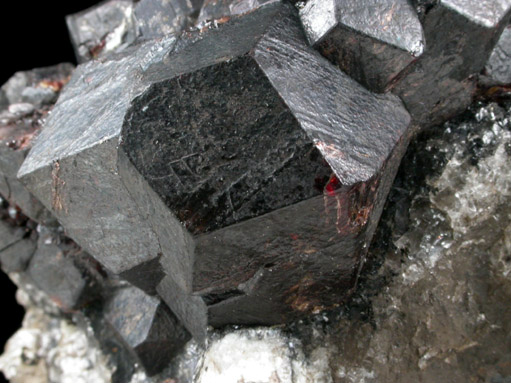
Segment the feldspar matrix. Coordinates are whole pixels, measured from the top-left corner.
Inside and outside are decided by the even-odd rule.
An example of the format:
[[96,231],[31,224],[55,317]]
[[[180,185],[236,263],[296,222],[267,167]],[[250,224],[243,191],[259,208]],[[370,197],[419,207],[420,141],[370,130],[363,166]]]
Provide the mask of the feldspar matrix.
[[191,337],[203,343],[210,329],[231,325],[279,325],[341,306],[353,294],[390,189],[407,146],[416,135],[459,114],[471,104],[475,95],[500,93],[510,79],[508,22],[511,12],[511,1],[383,1],[311,0],[295,4],[274,0],[216,0],[204,1],[152,0],[110,0],[66,19],[80,66],[74,68],[68,64],[16,73],[0,90],[0,189],[5,209],[0,248],[1,266],[22,286],[36,286],[56,304],[63,315],[82,316],[105,351],[119,350],[113,360],[120,365],[115,380],[128,379],[137,361],[150,375],[160,372]]

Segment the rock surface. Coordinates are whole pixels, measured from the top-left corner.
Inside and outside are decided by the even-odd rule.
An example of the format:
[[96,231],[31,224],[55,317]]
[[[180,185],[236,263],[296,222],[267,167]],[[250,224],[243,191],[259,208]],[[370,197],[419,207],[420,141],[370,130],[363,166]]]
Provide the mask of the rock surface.
[[[177,40],[170,36],[125,51],[112,58],[88,63],[78,67],[18,175],[25,184],[61,222],[68,234],[104,266],[149,293],[158,292],[193,335],[203,340],[208,325],[281,323],[341,303],[352,291],[394,175],[411,133],[410,118],[396,96],[372,94],[322,59],[307,45],[294,8],[279,2],[272,2],[219,25],[187,33]],[[105,98],[116,101],[105,105]]]
[[[511,107],[509,85],[496,77],[504,76],[510,1],[336,1],[287,3],[283,1],[207,1],[199,13],[200,2],[161,0],[123,1],[108,1],[69,19],[79,49],[88,54],[59,95],[72,67],[66,65],[15,74],[0,90],[0,259],[2,268],[18,286],[23,305],[39,320],[27,323],[32,339],[24,331],[0,360],[0,367],[15,380],[38,379],[53,382],[86,379],[116,383],[223,382],[407,382],[412,381],[497,382],[511,380],[509,325],[509,267]],[[434,125],[461,111],[476,97],[472,107],[445,125]],[[413,144],[401,163],[410,139]]]
[[366,0],[362,1],[344,0],[310,0],[299,12],[310,43],[339,68],[370,89],[379,92],[385,91],[407,66],[421,56],[425,48],[425,39],[421,24],[415,10],[407,0]]
[[108,0],[81,12],[67,16],[66,21],[77,59],[79,63],[98,58],[105,57],[113,53],[119,52],[138,42],[163,37],[170,34],[177,35],[182,32],[185,28],[193,25],[202,4],[202,0]]
[[24,214],[37,221],[49,223],[53,220],[52,216],[42,205],[19,181],[16,176],[19,169],[30,149],[35,136],[39,133],[44,120],[56,101],[62,88],[66,84],[73,69],[72,64],[61,64],[55,66],[35,69],[31,71],[17,72],[2,86],[0,93],[5,94],[5,104],[0,107],[0,194],[12,204],[22,209]]
[[[210,334],[206,352],[191,342],[171,368],[152,378],[139,371],[133,375],[131,383],[161,383],[174,380],[200,383],[252,381],[272,382],[411,382],[504,382],[510,379],[510,310],[504,303],[511,299],[510,234],[511,215],[509,209],[511,194],[511,105],[480,104],[460,118],[420,136],[412,145],[404,160],[383,216],[383,221],[369,255],[374,262],[364,273],[361,289],[347,306],[315,316],[310,320],[297,322],[282,329],[260,329],[242,330],[233,328]],[[111,371],[97,348],[90,345],[80,354],[75,351],[81,347],[67,348],[60,341],[51,351],[32,339],[46,334],[63,339],[70,330],[80,339],[87,339],[72,325],[50,326],[47,314],[31,322],[14,337],[0,361],[1,370],[16,382],[32,374],[36,382],[48,382],[47,368],[56,368],[55,359],[48,359],[51,354],[66,355],[72,350],[74,363],[59,366],[90,366],[74,370],[73,374],[107,374],[97,382],[108,382]],[[35,315],[32,306],[26,318]],[[66,381],[61,374],[56,382]]]

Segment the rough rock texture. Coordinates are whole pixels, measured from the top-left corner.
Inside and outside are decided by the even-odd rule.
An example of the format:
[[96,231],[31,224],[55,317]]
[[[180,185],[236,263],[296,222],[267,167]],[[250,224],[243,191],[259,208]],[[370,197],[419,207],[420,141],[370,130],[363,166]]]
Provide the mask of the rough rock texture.
[[[293,8],[281,3],[272,3],[221,25],[185,34],[178,42],[170,36],[101,61],[88,63],[77,69],[18,176],[60,221],[70,236],[107,268],[151,294],[165,272],[166,276],[157,290],[193,334],[203,339],[208,324],[218,327],[230,323],[259,324],[280,323],[339,303],[351,293],[394,175],[409,138],[409,116],[397,98],[389,95],[375,96],[329,64],[308,47]],[[104,99],[116,100],[106,105]]]
[[415,10],[407,0],[367,0],[363,1],[347,0],[310,0],[299,12],[310,43],[339,68],[370,89],[379,92],[384,92],[407,66],[423,53],[425,44],[423,30]]
[[506,0],[492,1],[476,1],[447,0],[438,2],[428,2],[428,10],[424,16],[423,27],[426,40],[426,50],[421,57],[402,73],[392,86],[392,91],[400,96],[415,121],[425,127],[440,123],[464,110],[472,102],[472,96],[475,91],[475,81],[471,76],[478,74],[484,67],[492,51],[509,19],[511,7],[511,2]]
[[73,69],[72,64],[62,64],[55,66],[35,69],[31,71],[17,72],[1,87],[0,93],[5,95],[5,104],[0,103],[0,194],[12,204],[22,209],[24,214],[37,221],[50,223],[53,219],[40,202],[31,195],[18,180],[16,176],[20,167],[32,145],[33,140],[40,130],[44,120],[57,99],[62,87],[66,84]]
[[158,298],[149,296],[140,289],[133,287],[125,287],[117,290],[107,301],[104,311],[105,321],[112,327],[135,354],[147,373],[153,375],[169,364],[171,356],[176,354],[190,338],[189,334],[181,325],[165,304]]
[[210,22],[224,22],[230,17],[244,14],[253,11],[262,6],[272,3],[278,2],[281,0],[206,0],[200,10],[200,13],[195,24],[199,27],[204,27]]
[[511,27],[509,26],[504,30],[487,63],[485,69],[485,73],[491,80],[493,82],[500,84],[507,84],[511,83]]
[[66,21],[70,36],[78,62],[83,62],[95,58],[101,57],[109,53],[121,50],[134,43],[138,35],[135,17],[134,16],[134,3],[130,0],[110,0],[99,4],[88,9],[66,17]]
[[[369,382],[506,382],[510,379],[511,312],[505,303],[511,298],[510,233],[511,216],[509,206],[511,195],[511,106],[478,105],[459,119],[422,135],[413,143],[404,160],[383,216],[383,221],[369,255],[374,263],[364,272],[361,290],[347,306],[280,329],[260,329],[242,330],[233,328],[210,334],[207,350],[202,350],[190,342],[173,367],[152,378],[137,370],[130,383],[197,382],[204,383],[254,381],[269,383],[280,382],[360,383]],[[48,382],[48,369],[61,368],[63,372],[51,382],[67,382],[66,376],[84,376],[94,373],[98,382],[109,382],[112,370],[93,343],[84,349],[80,345],[90,341],[81,330],[68,324],[47,326],[47,314],[29,322],[30,317],[34,318],[34,311],[29,311],[24,328],[13,338],[0,362],[0,368],[14,381],[32,382],[26,377],[32,374],[36,382]],[[78,342],[48,342],[39,340],[49,336],[64,340],[70,332]],[[68,358],[74,363],[57,363]],[[51,360],[50,355],[62,356]],[[54,344],[52,349],[43,345]]]
[[66,21],[77,58],[80,63],[93,59],[107,56],[112,53],[119,52],[140,41],[162,37],[171,34],[178,34],[186,27],[193,25],[202,4],[202,0],[108,0],[81,12],[67,16]]
[[23,328],[16,333],[9,341],[3,354],[0,358],[0,368],[7,379],[12,383],[47,383],[51,382],[74,383],[110,383],[112,374],[107,362],[109,358],[102,353],[95,343],[88,338],[85,332],[63,319],[49,316],[40,309],[31,305],[28,309],[23,322]]

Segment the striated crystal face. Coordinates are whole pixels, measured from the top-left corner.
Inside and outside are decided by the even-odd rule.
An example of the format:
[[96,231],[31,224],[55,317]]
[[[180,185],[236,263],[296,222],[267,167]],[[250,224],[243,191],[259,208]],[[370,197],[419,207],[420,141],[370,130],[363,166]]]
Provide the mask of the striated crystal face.
[[322,194],[324,185],[333,173],[331,169],[251,56],[242,56],[229,62],[207,67],[196,72],[156,84],[134,101],[125,118],[122,147],[137,169],[190,232],[197,234],[212,231],[298,202]]
[[[101,374],[90,374],[91,379],[111,383],[213,382],[378,381],[472,381],[496,381],[506,374],[507,362],[500,358],[497,375],[487,364],[506,353],[508,320],[494,291],[508,293],[509,259],[509,106],[508,23],[511,13],[511,1],[328,0],[288,1],[270,0],[152,0],[108,0],[67,19],[80,66],[62,65],[15,74],[0,90],[0,266],[21,287],[29,310],[44,310],[54,321],[35,315],[52,334],[49,338],[35,336],[21,358],[48,373],[50,381],[61,382],[69,366],[99,366]],[[224,337],[218,330],[231,326],[283,326],[279,329],[246,329]],[[474,107],[445,125],[438,125],[471,105],[474,98],[499,102]],[[70,334],[77,337],[77,346],[64,346]],[[242,350],[223,358],[236,343]],[[73,322],[66,330],[59,316]],[[480,351],[494,343],[497,352]],[[82,347],[98,348],[98,352],[84,353]],[[0,358],[0,370],[10,364]]]

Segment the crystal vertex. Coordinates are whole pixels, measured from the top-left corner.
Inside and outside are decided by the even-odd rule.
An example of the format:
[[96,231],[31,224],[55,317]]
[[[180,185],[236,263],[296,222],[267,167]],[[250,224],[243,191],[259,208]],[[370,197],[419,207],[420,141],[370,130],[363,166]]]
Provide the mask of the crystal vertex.
[[323,55],[352,77],[373,91],[382,92],[386,90],[390,84],[408,65],[419,57],[424,50],[425,43],[421,24],[414,9],[407,0],[365,0],[361,1],[345,0],[310,0],[300,11],[301,19],[310,42]]
[[181,325],[165,304],[160,299],[148,295],[138,288],[128,286],[117,289],[107,301],[104,310],[104,319],[108,324],[136,356],[150,376],[160,371],[182,347],[190,338],[189,334]]
[[203,339],[207,325],[220,326],[230,323],[280,323],[339,303],[348,296],[353,287],[400,158],[407,144],[410,118],[398,99],[391,95],[374,95],[357,84],[308,47],[294,8],[287,4],[274,2],[215,26],[187,33],[178,41],[170,37],[143,44],[130,54],[119,54],[108,61],[87,63],[78,68],[18,175],[60,220],[71,236],[106,267],[152,294],[163,275],[167,275],[156,289],[193,335]]
[[475,88],[475,80],[471,77],[483,69],[498,39],[509,19],[511,7],[511,0],[443,0],[427,3],[428,10],[423,17],[423,26],[426,39],[426,50],[419,59],[409,66],[394,84],[392,91],[401,97],[411,115],[416,122],[424,127],[437,124],[461,112],[470,104]]

